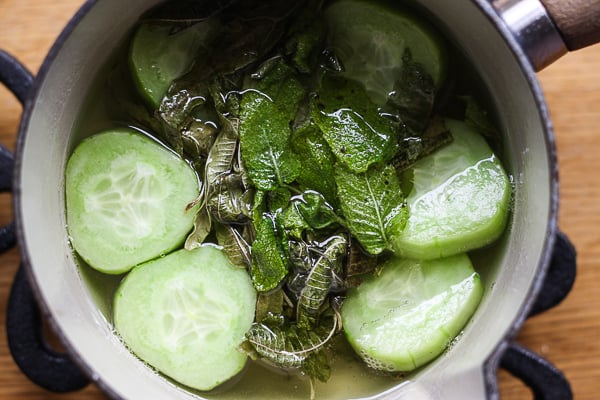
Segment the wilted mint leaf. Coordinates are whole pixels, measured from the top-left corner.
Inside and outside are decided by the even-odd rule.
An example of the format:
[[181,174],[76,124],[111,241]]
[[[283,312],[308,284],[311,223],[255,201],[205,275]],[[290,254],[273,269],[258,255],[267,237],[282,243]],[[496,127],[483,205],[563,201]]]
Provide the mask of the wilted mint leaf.
[[378,107],[371,101],[362,85],[350,80],[326,75],[323,79],[318,97],[313,100],[311,112],[314,120],[321,130],[325,139],[338,160],[345,164],[347,168],[355,172],[364,172],[373,164],[388,161],[394,154],[398,138],[397,130],[391,120],[381,116]]
[[405,124],[408,129],[418,135],[422,133],[428,125],[432,112],[435,99],[436,90],[434,80],[425,70],[422,65],[413,61],[410,51],[406,50],[403,56],[403,63],[400,78],[395,82],[393,91],[389,94],[386,106],[390,108],[392,113],[397,114],[401,122]]
[[388,241],[391,236],[401,232],[408,217],[408,212],[405,206],[405,198],[400,187],[400,183],[395,170],[392,166],[387,166],[383,169],[375,168],[370,169],[366,172],[356,174],[341,166],[336,169],[336,180],[338,187],[338,194],[347,225],[351,232],[359,241],[366,251],[372,254],[378,254],[388,247]]
[[223,251],[233,265],[244,268],[251,266],[251,247],[243,234],[234,227],[232,225],[216,223],[214,228],[218,244],[222,247]]
[[294,71],[281,60],[269,64],[270,68],[266,70],[261,70],[260,79],[251,79],[243,93],[241,102],[239,131],[243,162],[253,183],[260,189],[267,190],[272,190],[277,187],[295,180],[299,173],[301,165],[297,155],[293,151],[290,145],[291,125],[299,103],[305,92]]
[[187,237],[184,245],[187,250],[191,250],[201,246],[205,239],[209,234],[211,230],[212,224],[212,219],[206,207],[203,207],[198,210],[194,223],[194,228],[191,233]]

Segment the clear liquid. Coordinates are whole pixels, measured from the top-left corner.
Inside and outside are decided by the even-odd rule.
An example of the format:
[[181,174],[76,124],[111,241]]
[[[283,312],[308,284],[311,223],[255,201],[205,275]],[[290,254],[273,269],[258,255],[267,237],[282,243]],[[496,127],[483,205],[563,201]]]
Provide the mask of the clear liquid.
[[[331,377],[327,383],[318,382],[312,389],[308,377],[294,373],[276,372],[261,364],[249,361],[244,371],[229,382],[210,392],[199,392],[189,389],[204,398],[227,399],[309,399],[313,389],[319,399],[341,399],[369,397],[387,390],[401,383],[406,378],[381,374],[368,368],[358,358],[342,336],[338,336],[333,344],[335,356],[331,363],[332,371]],[[73,147],[84,138],[101,131],[119,126],[129,125],[126,114],[115,105],[114,94],[109,89],[108,81],[115,83],[111,87],[119,86],[119,97],[129,101],[140,101],[129,75],[127,63],[127,47],[129,38],[125,38],[122,44],[100,71],[95,80],[80,113],[72,142]],[[93,269],[78,258],[80,273],[91,297],[107,320],[112,322],[113,297],[123,277],[103,274]],[[455,75],[453,91],[474,96],[489,110],[493,110],[491,98],[472,67],[457,47],[449,43],[449,58],[453,60],[453,68]],[[496,269],[494,260],[498,260],[502,254],[505,240],[501,238],[492,246],[472,252],[471,258],[486,287],[492,285]],[[501,137],[490,143],[497,155],[503,160]],[[491,114],[492,122],[499,121]]]

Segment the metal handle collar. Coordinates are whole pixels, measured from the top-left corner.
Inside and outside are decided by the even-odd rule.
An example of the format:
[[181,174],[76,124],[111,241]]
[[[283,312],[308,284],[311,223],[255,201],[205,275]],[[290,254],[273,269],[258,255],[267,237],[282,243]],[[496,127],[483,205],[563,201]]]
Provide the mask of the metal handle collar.
[[543,4],[538,0],[495,0],[492,4],[511,32],[516,40],[528,57],[535,70],[539,71],[567,53],[568,50],[564,41],[558,30]]

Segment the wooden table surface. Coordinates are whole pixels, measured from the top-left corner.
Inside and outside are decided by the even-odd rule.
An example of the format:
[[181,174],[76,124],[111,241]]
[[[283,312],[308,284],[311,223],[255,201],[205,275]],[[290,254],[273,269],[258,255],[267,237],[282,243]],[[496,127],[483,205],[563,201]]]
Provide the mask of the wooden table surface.
[[[581,400],[597,399],[600,395],[600,272],[600,46],[598,45],[567,55],[539,74],[555,127],[559,157],[560,179],[560,203],[559,224],[578,249],[578,274],[574,289],[565,301],[555,309],[528,320],[519,335],[519,342],[541,354],[563,371],[570,382],[576,399]],[[0,0],[0,48],[10,52],[35,73],[58,34],[84,0]],[[75,399],[82,400],[98,400],[107,398],[92,385],[79,392],[67,394],[54,394],[37,387],[26,379],[14,364],[8,349],[5,332],[6,308],[11,283],[19,261],[18,249],[14,249],[0,256],[0,366],[0,399],[7,400]],[[20,105],[6,89],[0,86],[0,143],[13,150],[21,110]],[[532,398],[527,388],[504,371],[499,371],[501,399],[514,400]],[[10,194],[0,194],[0,224],[4,224],[12,219]]]

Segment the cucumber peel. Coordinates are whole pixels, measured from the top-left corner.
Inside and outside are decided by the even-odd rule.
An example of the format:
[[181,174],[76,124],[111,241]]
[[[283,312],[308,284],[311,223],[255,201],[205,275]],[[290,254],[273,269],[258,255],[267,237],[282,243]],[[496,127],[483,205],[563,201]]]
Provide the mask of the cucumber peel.
[[422,366],[440,355],[460,332],[477,308],[483,293],[483,286],[468,257],[464,253],[447,258],[427,261],[393,258],[384,265],[380,276],[375,276],[361,284],[358,288],[350,290],[341,310],[342,321],[347,339],[356,352],[371,368],[392,372],[408,372]]
[[453,136],[453,142],[418,161],[412,168],[413,187],[407,198],[409,213],[409,219],[403,231],[391,240],[393,251],[400,256],[419,259],[429,259],[449,256],[482,247],[496,240],[504,231],[510,207],[511,189],[509,179],[500,162],[481,135],[464,123],[458,121],[448,120],[446,124]]
[[65,185],[67,226],[73,248],[90,266],[104,273],[117,274],[126,272],[136,265],[167,253],[180,246],[193,226],[196,209],[185,209],[199,194],[199,184],[197,175],[189,165],[176,154],[149,138],[131,129],[124,128],[104,131],[83,140],[75,149],[68,161],[65,174]]
[[157,109],[173,80],[182,76],[191,69],[193,63],[202,47],[214,28],[213,23],[210,20],[198,23],[174,33],[174,24],[142,23],[137,29],[132,40],[129,55],[130,68],[138,90],[152,108]]
[[182,249],[163,257],[138,266],[129,273],[118,288],[114,300],[114,324],[119,335],[132,352],[150,365],[181,384],[200,390],[209,390],[227,381],[242,370],[248,357],[237,349],[254,320],[256,299],[256,292],[246,271],[233,266],[221,250],[214,247],[204,246],[190,251]]

